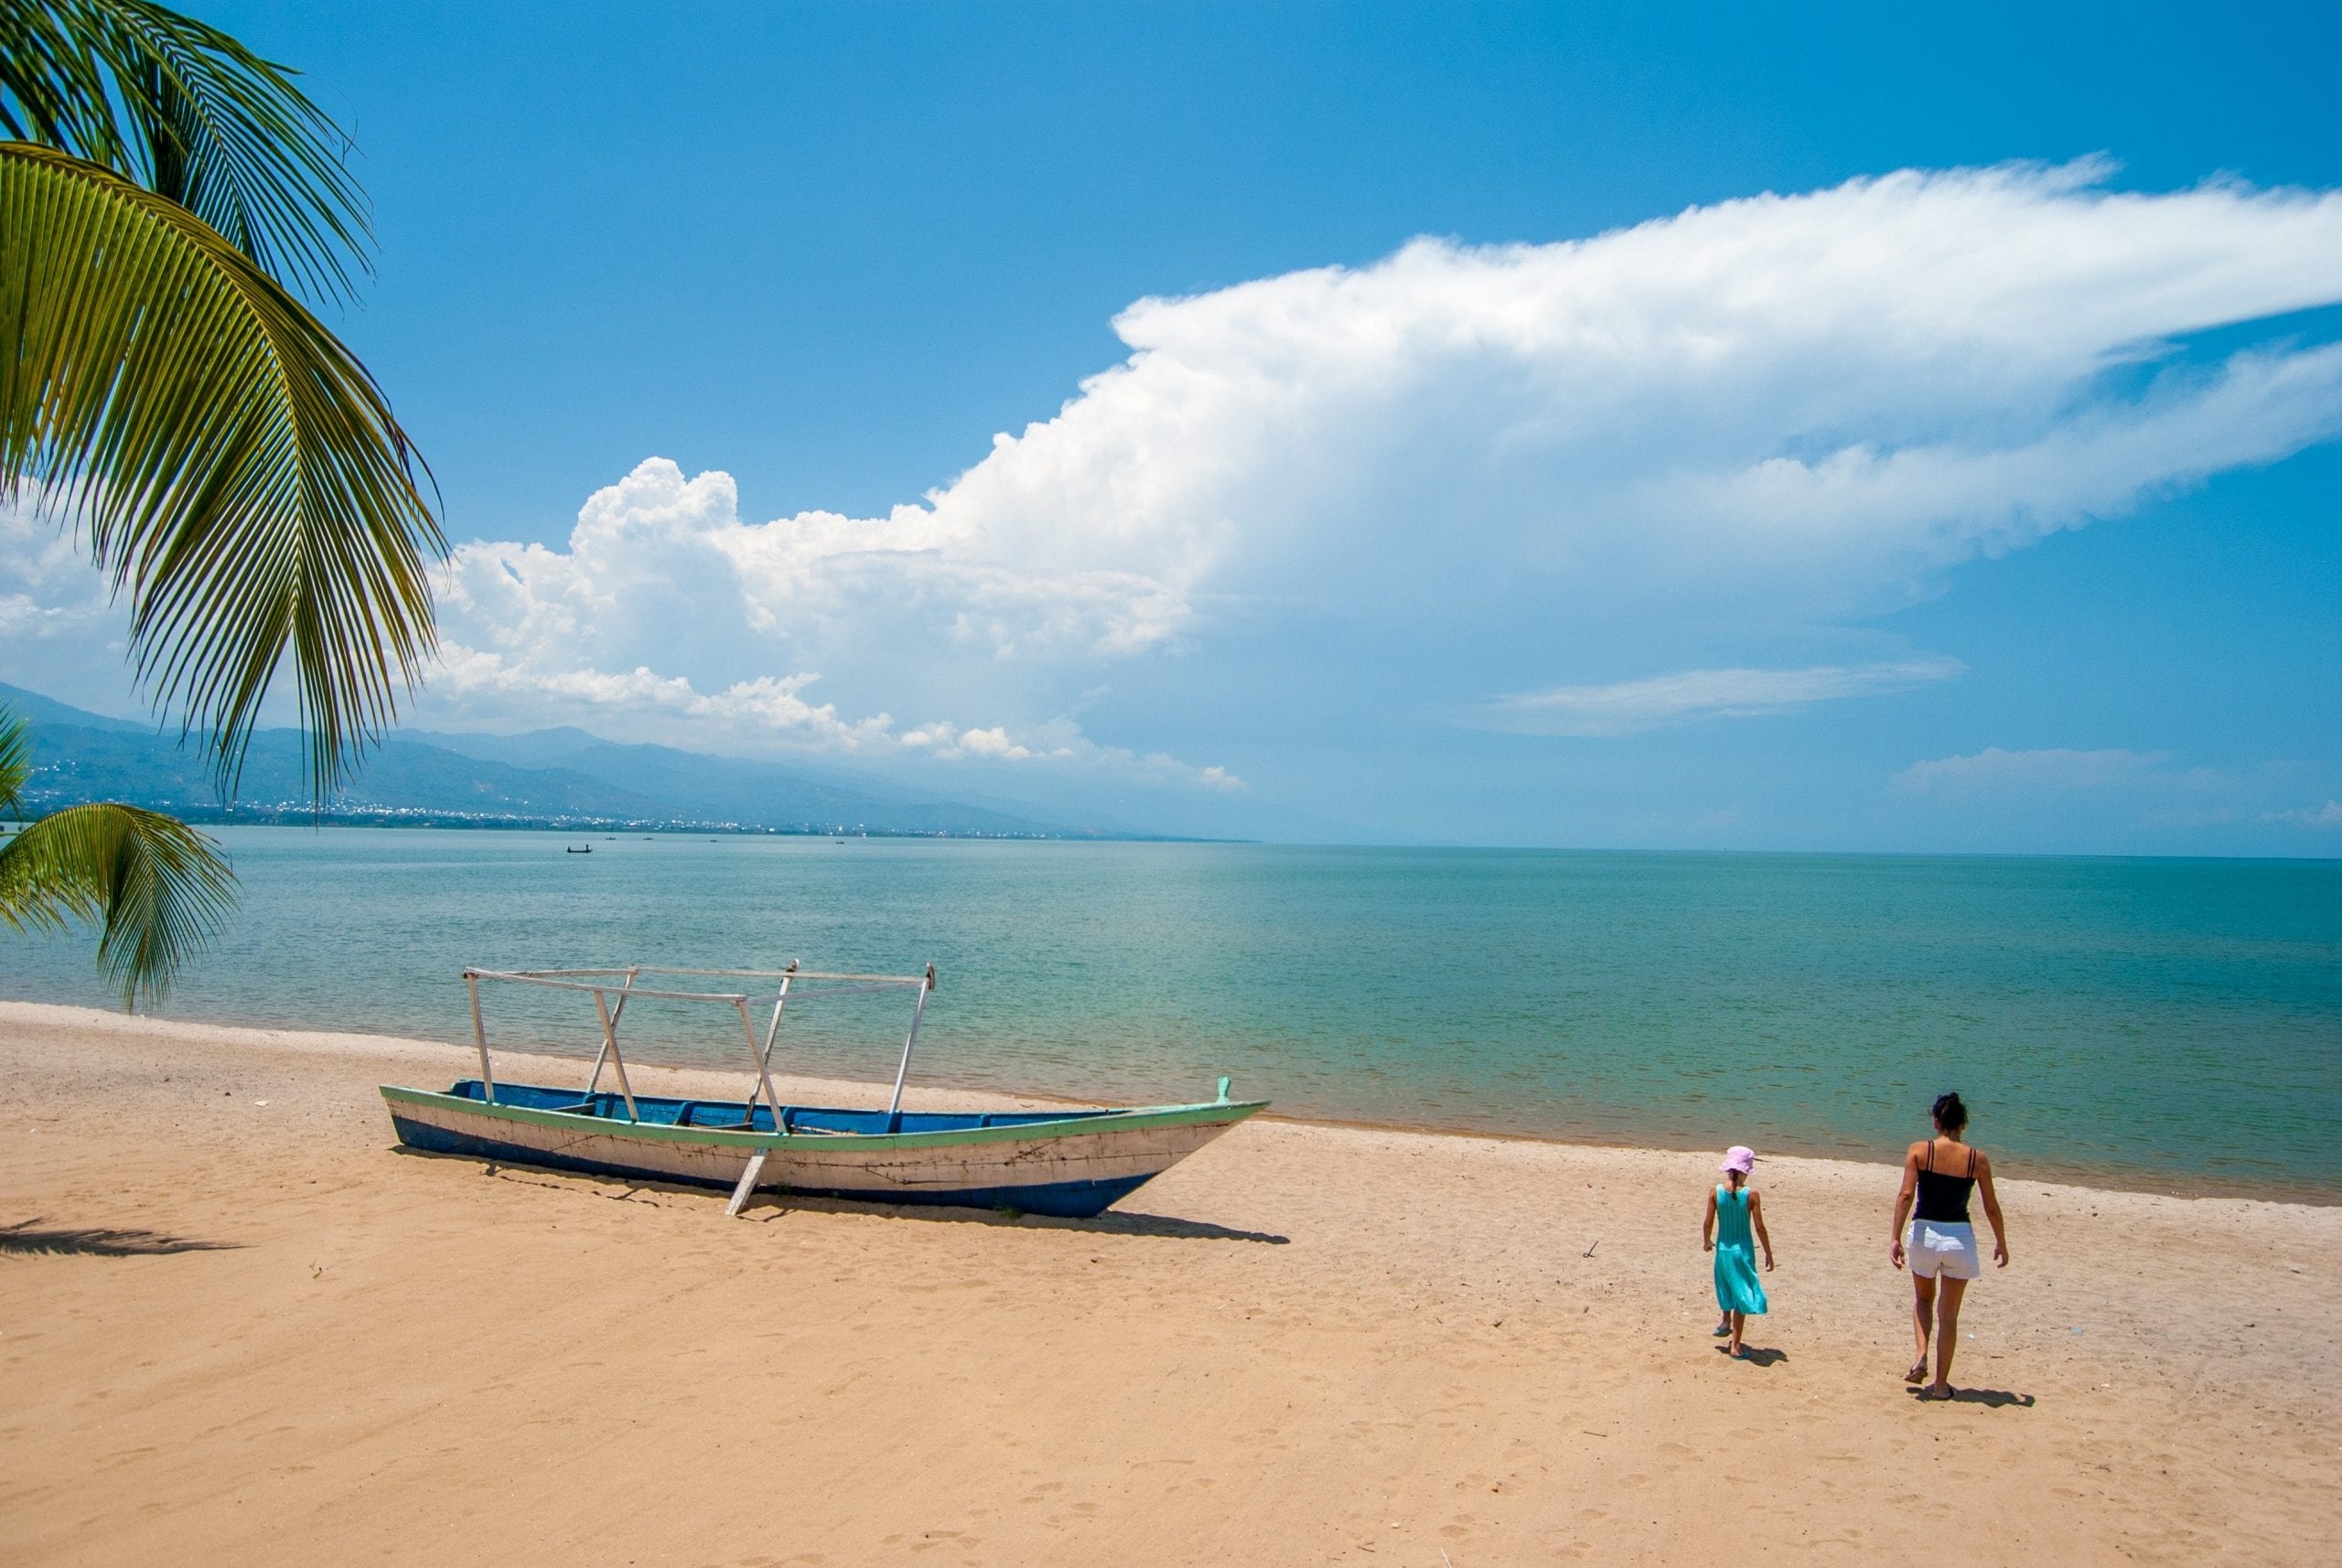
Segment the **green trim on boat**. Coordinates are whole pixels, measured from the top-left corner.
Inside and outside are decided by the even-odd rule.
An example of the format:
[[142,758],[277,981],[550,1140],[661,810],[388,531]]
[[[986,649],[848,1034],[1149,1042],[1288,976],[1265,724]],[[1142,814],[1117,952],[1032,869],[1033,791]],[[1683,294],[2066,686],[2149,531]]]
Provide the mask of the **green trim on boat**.
[[999,1126],[891,1133],[794,1133],[688,1128],[489,1102],[465,1096],[381,1084],[379,1091],[387,1102],[448,1109],[474,1116],[572,1131],[589,1131],[630,1138],[749,1151],[799,1144],[841,1144],[860,1148],[879,1144],[908,1149],[1088,1135],[1105,1132],[1239,1122],[1266,1108],[1268,1101],[1218,1101],[1069,1115],[1063,1119]]

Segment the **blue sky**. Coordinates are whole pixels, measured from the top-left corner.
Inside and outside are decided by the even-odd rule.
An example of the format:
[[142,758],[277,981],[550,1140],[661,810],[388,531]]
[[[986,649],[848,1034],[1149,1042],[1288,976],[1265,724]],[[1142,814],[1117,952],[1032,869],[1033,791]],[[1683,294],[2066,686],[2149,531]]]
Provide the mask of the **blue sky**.
[[[446,601],[450,659],[416,707],[437,728],[551,723],[1101,810],[1187,832],[1567,844],[2334,854],[2342,851],[2342,536],[2341,204],[2330,7],[2007,7],[1895,16],[1866,7],[1273,5],[474,6],[199,5],[308,81],[359,140],[381,248],[365,307],[340,319],[435,467],[460,554]],[[91,651],[120,628],[21,521],[0,542],[0,658],[18,682],[119,713],[137,698]]]

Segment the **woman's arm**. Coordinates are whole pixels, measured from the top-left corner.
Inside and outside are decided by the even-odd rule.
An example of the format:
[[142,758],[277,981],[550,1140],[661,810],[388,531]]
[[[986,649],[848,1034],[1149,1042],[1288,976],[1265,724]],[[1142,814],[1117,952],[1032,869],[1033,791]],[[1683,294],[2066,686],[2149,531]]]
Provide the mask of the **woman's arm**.
[[1717,1216],[1716,1197],[1714,1190],[1712,1187],[1708,1192],[1703,1225],[1703,1251],[1713,1251],[1713,1236]]
[[1751,1191],[1749,1198],[1750,1218],[1755,1234],[1764,1251],[1764,1266],[1769,1272],[1774,1266],[1773,1255],[1768,1235],[1762,1214],[1761,1195]]
[[1997,1266],[2006,1268],[2009,1259],[2003,1218],[1999,1205],[1988,1160],[1980,1153],[1974,1156],[1974,1167],[1982,1204],[1994,1235],[1994,1260]]
[[1915,1195],[1920,1146],[1915,1143],[1907,1151],[1892,1220],[1890,1255],[1892,1265],[1900,1270],[1905,1264],[1903,1236]]

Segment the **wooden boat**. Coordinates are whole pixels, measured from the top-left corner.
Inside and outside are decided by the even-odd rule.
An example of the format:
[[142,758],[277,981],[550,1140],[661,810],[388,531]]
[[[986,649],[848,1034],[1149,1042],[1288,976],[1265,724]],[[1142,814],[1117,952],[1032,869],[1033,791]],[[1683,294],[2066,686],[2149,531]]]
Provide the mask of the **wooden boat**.
[[[513,972],[467,970],[481,1073],[441,1091],[381,1087],[401,1144],[420,1150],[517,1164],[730,1188],[735,1216],[757,1189],[882,1202],[994,1208],[1067,1217],[1092,1217],[1267,1104],[1230,1100],[1225,1076],[1213,1101],[1180,1105],[1005,1112],[905,1112],[900,1101],[935,971],[910,977],[812,973],[792,967],[777,972],[646,969]],[[773,1091],[768,1067],[783,1015],[792,999],[892,987],[917,988],[917,1002],[890,1099],[885,1110],[781,1105]],[[757,1079],[740,1101],[638,1096],[630,1090],[617,1030],[629,999],[714,1003],[737,1015]],[[495,1080],[478,993],[483,979],[592,993],[601,1025],[602,1045],[583,1090]],[[654,989],[637,983],[645,975],[779,981],[774,993]],[[773,1012],[761,1041],[749,1010],[770,1003]],[[616,1091],[599,1087],[606,1065],[615,1072]]]

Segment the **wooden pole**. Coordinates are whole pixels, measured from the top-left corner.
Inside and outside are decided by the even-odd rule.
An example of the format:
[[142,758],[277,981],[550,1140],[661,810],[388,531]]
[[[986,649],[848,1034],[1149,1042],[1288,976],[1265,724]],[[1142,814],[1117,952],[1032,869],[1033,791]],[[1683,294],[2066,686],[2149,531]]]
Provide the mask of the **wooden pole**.
[[901,1058],[888,1109],[887,1132],[892,1133],[899,1129],[901,1099],[926,1001],[935,983],[933,964],[929,964],[919,992],[913,1018]]
[[736,1218],[750,1198],[767,1158],[767,1151],[759,1149],[748,1160],[727,1205],[726,1213],[727,1218]]
[[495,1104],[495,1089],[488,1047],[486,1044],[477,972],[467,970],[465,976],[469,992],[470,1005],[478,1053],[485,1100],[488,1104]]
[[[639,966],[634,966],[626,971],[627,978],[610,1021],[613,1030],[622,1016],[627,998],[639,972]],[[607,1057],[607,1047],[606,1044],[597,1053],[586,1091],[586,1098],[590,1101],[597,1090],[599,1075]]]
[[768,1072],[770,1055],[775,1044],[796,965],[792,960],[790,972],[784,972],[762,1048],[760,1059]]
[[[738,1014],[752,1058],[757,1060],[758,1078],[767,1103],[773,1115],[776,1133],[783,1132],[780,1111],[762,1057],[759,1053],[757,1035],[747,1011],[746,997],[736,998]],[[752,1108],[751,1113],[747,1119],[753,1125]],[[779,1019],[776,1009],[776,1026]]]
[[617,1045],[614,1021],[605,991],[596,987],[594,993],[604,1033],[605,1047],[617,1074],[629,1122],[639,1122],[639,1118],[621,1055]]

